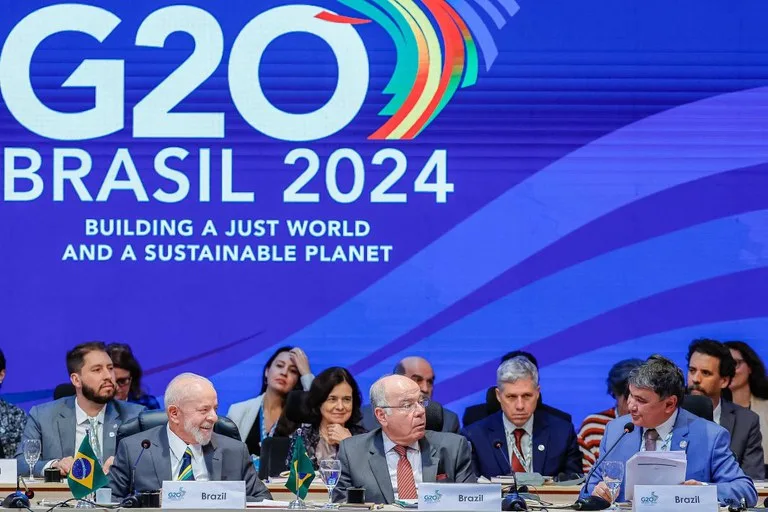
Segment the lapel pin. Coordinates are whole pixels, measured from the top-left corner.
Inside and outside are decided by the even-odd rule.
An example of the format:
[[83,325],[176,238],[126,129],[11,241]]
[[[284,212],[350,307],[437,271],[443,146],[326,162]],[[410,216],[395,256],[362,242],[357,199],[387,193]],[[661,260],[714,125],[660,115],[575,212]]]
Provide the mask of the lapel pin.
[[683,440],[681,442],[680,440],[679,446],[681,449],[685,449],[687,446],[687,441]]
[[545,450],[545,446],[543,444],[539,444],[537,448],[538,448],[538,451],[543,451]]
[[115,432],[109,432],[109,436],[110,438],[115,437]]

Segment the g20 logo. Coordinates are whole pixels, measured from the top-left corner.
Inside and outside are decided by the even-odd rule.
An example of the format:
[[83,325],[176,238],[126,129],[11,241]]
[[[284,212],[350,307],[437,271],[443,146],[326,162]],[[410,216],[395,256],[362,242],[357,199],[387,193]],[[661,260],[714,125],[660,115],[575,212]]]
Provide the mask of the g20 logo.
[[179,501],[183,499],[186,494],[186,492],[183,487],[180,487],[178,491],[169,491],[166,496],[168,500],[175,501]]

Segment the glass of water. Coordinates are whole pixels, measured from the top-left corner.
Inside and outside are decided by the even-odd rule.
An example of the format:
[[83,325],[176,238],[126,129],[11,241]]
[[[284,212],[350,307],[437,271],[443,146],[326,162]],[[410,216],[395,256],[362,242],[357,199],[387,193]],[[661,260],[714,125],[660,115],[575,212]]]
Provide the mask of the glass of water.
[[332,497],[333,490],[337,484],[340,476],[341,468],[341,462],[336,459],[324,459],[320,461],[319,469],[324,482],[328,490],[329,496],[329,501],[323,508],[337,508],[337,505],[333,504]]
[[619,461],[605,461],[602,467],[603,477],[603,481],[611,491],[612,503],[616,501],[619,495],[621,486],[624,476],[625,467],[623,462]]
[[28,439],[24,441],[23,448],[23,452],[24,458],[29,467],[30,472],[29,479],[33,481],[33,470],[35,465],[39,459],[41,454],[41,441],[38,439]]

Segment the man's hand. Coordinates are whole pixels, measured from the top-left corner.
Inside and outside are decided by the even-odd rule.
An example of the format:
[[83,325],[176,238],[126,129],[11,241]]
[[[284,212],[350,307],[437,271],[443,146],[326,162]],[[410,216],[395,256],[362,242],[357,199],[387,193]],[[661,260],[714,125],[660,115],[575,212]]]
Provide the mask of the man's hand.
[[696,480],[691,479],[684,482],[683,481],[683,485],[703,485],[705,484],[701,482]]
[[329,444],[336,445],[340,443],[344,439],[351,437],[351,432],[342,425],[336,424],[330,424],[327,428],[327,441]]
[[103,464],[102,468],[104,473],[107,474],[109,473],[110,469],[114,462],[114,456],[110,456]]
[[607,485],[603,482],[599,482],[593,490],[592,495],[600,497],[611,503],[613,502],[612,494],[610,490]]
[[60,459],[53,464],[52,467],[59,469],[61,475],[66,476],[70,473],[72,466],[74,462],[74,457],[66,457],[61,459]]
[[295,364],[300,375],[303,376],[311,373],[310,365],[307,356],[301,348],[296,347],[289,352],[292,363]]

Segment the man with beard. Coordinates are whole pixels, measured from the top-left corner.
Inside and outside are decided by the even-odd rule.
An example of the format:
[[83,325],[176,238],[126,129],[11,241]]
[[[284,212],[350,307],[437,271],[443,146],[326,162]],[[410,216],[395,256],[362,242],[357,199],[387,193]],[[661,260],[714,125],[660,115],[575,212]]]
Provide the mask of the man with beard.
[[[121,501],[131,493],[131,469],[137,458],[140,462],[136,468],[134,490],[137,492],[160,489],[163,481],[179,480],[244,481],[248,500],[272,499],[265,485],[259,480],[245,443],[213,432],[213,428],[217,420],[217,393],[209,380],[193,373],[185,373],[176,377],[169,383],[164,398],[168,419],[168,423],[147,430],[121,440],[109,478],[113,496]],[[144,439],[152,443],[143,457],[139,458]]]
[[100,458],[105,471],[109,471],[114,457],[116,433],[122,423],[135,417],[145,408],[139,405],[114,400],[116,388],[113,364],[102,342],[88,342],[76,346],[66,354],[66,363],[71,382],[77,394],[33,407],[30,411],[20,443],[15,454],[19,474],[29,474],[29,469],[23,454],[24,443],[29,439],[41,440],[40,460],[35,464],[34,471],[35,476],[42,476],[44,469],[57,468],[63,476],[68,474],[74,461],[74,455],[85,437],[90,433],[95,454]]

